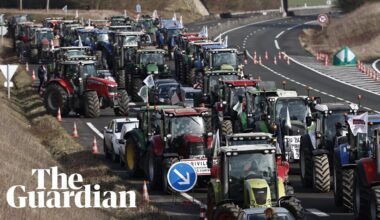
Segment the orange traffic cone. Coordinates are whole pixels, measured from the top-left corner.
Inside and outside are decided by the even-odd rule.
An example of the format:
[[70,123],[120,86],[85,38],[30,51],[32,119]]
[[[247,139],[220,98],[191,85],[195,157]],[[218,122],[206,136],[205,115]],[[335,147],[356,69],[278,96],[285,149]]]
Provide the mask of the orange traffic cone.
[[274,57],[274,61],[273,61],[276,66],[277,64],[277,60],[275,55]]
[[259,64],[262,65],[262,60],[260,55],[259,58]]
[[92,153],[94,154],[98,154],[99,153],[98,150],[97,143],[95,135],[94,137],[92,147]]
[[27,61],[26,63],[25,69],[28,73],[29,71],[29,66]]
[[317,52],[316,59],[319,60],[320,60],[320,54],[321,53]]
[[287,64],[290,65],[290,59],[288,55],[287,58]]
[[278,59],[281,60],[282,56],[281,57],[281,52],[279,50],[278,55]]
[[268,60],[269,59],[268,54],[267,50],[266,52],[265,50],[265,59]]
[[32,73],[32,80],[36,80],[35,70],[33,70]]
[[147,187],[146,182],[147,181],[144,181],[143,190],[143,202],[145,203],[149,203],[149,196]]
[[62,121],[61,112],[60,108],[58,108],[57,117],[57,119],[60,123]]
[[73,131],[72,136],[76,138],[78,138],[79,137],[77,129],[76,122],[74,122],[73,129]]
[[325,63],[324,61],[325,66],[328,66],[329,60],[328,56],[325,56]]

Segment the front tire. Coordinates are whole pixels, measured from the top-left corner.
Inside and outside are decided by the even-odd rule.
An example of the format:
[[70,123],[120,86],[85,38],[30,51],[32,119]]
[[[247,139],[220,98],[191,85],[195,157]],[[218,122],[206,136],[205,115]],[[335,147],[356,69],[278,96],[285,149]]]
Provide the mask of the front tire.
[[230,120],[224,120],[222,124],[222,136],[225,137],[228,135],[232,134],[233,132],[233,128],[232,121]]
[[358,176],[355,178],[354,189],[354,213],[355,219],[368,219],[370,218],[369,214],[370,210],[370,189],[367,187],[363,186]]
[[237,220],[239,215],[240,209],[239,207],[232,203],[226,203],[216,207],[216,209],[212,219],[215,220],[222,220],[226,219],[233,220]]
[[115,108],[115,115],[122,116],[127,116],[129,111],[129,97],[126,91],[124,90],[119,90],[119,92],[118,92],[120,96],[119,101],[119,107],[117,108]]
[[57,116],[58,110],[59,108],[62,116],[67,116],[70,111],[69,104],[69,99],[68,94],[65,89],[61,86],[57,84],[50,84],[49,86],[48,84],[44,97],[44,105],[48,112],[54,116]]
[[285,200],[281,201],[280,206],[281,207],[285,208],[298,220],[304,219],[304,211],[300,201],[294,197],[291,197]]
[[94,118],[95,118],[99,117],[100,113],[100,106],[99,99],[97,95],[96,91],[89,91],[84,93],[84,113],[85,117]]
[[342,201],[343,207],[345,212],[351,212],[353,211],[353,207],[354,187],[354,169],[343,169],[342,172]]
[[136,176],[137,172],[138,168],[137,170],[138,163],[137,144],[132,138],[128,138],[126,142],[125,149],[124,162],[125,160],[125,166],[128,172],[130,177],[132,177]]
[[342,198],[342,184],[343,186],[342,177],[342,168],[338,165],[339,162],[338,158],[335,157],[334,163],[333,174],[333,179],[334,201],[336,206],[342,206],[343,201]]
[[330,190],[330,173],[328,157],[326,154],[324,154],[320,155],[314,156],[313,160],[314,166],[313,180],[314,184],[314,189],[319,192],[329,192]]
[[162,183],[161,176],[162,178],[162,169],[161,160],[160,158],[156,158],[152,149],[150,148],[148,152],[146,164],[146,172],[145,170],[146,175],[149,179],[150,185],[153,189],[159,189]]
[[313,182],[313,166],[311,162],[312,160],[312,153],[310,149],[311,146],[309,144],[310,140],[305,140],[305,138],[301,138],[300,153],[300,170],[302,183],[304,187],[311,187]]
[[371,188],[371,190],[370,211],[371,216],[370,219],[372,220],[376,220],[380,219],[380,186],[375,186]]

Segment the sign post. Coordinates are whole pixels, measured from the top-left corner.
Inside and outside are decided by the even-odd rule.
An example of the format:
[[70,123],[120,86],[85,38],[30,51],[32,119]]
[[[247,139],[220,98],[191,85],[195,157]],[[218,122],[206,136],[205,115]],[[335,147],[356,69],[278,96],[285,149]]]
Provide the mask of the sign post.
[[7,90],[8,94],[8,99],[10,99],[10,88],[14,85],[10,81],[12,78],[18,67],[18,65],[12,65],[6,64],[8,65],[0,65],[0,69],[6,79],[6,83],[5,81],[4,86],[8,88]]
[[167,179],[169,184],[172,189],[178,192],[186,192],[192,189],[195,185],[197,181],[197,175],[196,171],[193,166],[187,163],[183,162],[178,162],[174,164],[170,167],[170,168],[167,175]]
[[323,31],[324,26],[326,26],[329,22],[329,18],[327,14],[320,14],[319,16],[318,14],[317,20],[320,25],[321,25]]

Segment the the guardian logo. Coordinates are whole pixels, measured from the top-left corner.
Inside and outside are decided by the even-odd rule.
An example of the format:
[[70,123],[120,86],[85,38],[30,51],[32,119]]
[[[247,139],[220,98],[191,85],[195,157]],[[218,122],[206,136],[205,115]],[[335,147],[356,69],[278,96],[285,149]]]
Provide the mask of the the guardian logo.
[[[136,208],[136,195],[134,191],[122,191],[117,193],[112,191],[108,191],[100,192],[100,187],[97,183],[91,188],[90,184],[86,185],[82,185],[83,179],[81,175],[76,173],[68,176],[64,173],[58,173],[58,167],[52,167],[49,169],[32,169],[32,176],[37,175],[37,188],[33,191],[27,191],[25,186],[21,185],[16,185],[9,188],[6,195],[9,206],[16,208],[23,208],[27,207],[34,208],[68,208],[72,207],[85,208]],[[45,176],[47,173],[51,178],[51,189],[46,189],[45,184]],[[130,201],[127,203],[127,198]]]

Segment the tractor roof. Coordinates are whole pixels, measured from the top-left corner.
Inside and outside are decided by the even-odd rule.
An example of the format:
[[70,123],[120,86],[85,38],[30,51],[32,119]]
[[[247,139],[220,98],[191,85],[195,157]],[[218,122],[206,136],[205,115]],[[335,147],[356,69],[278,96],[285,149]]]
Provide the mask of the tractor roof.
[[137,50],[137,53],[165,53],[165,50],[161,49],[149,48],[143,48],[145,49],[141,49]]
[[240,73],[236,71],[226,70],[214,70],[210,71],[206,71],[205,74],[208,75],[239,75]]
[[219,43],[211,44],[202,45],[202,48],[209,50],[219,49],[223,49],[227,48],[227,46],[218,42]]
[[251,132],[249,133],[236,133],[228,135],[227,136],[226,138],[228,139],[235,138],[245,138],[264,139],[262,138],[268,139],[272,138],[273,135],[271,133],[259,132]]
[[152,111],[156,110],[158,111],[164,109],[169,109],[180,108],[184,108],[178,105],[156,105],[154,106],[143,106],[138,110],[144,111],[148,111],[146,110]]
[[220,151],[224,153],[231,152],[238,152],[255,151],[269,151],[266,153],[271,153],[269,152],[275,153],[276,149],[276,148],[274,145],[270,144],[255,144],[253,145],[247,145],[229,146],[225,146],[221,147]]
[[121,36],[136,36],[143,35],[146,33],[139,31],[122,31],[117,33],[114,35]]
[[357,111],[359,109],[358,106],[358,105],[352,103],[340,102],[336,102],[332,103],[327,103],[319,104],[315,105],[314,109],[318,111],[324,112],[327,111],[336,111],[345,110],[349,111],[353,110]]
[[210,52],[213,53],[220,53],[224,52],[237,53],[237,49],[235,48],[228,48],[224,47],[222,48],[211,48],[214,49]]
[[36,28],[36,31],[39,32],[51,32],[54,30],[51,28]]
[[277,92],[278,97],[297,97],[298,95],[296,91],[288,90],[286,90],[278,89]]
[[224,84],[230,87],[243,87],[252,86],[256,86],[257,82],[258,81],[250,80],[227,80],[222,82],[224,83]]
[[207,114],[208,109],[206,108],[185,108],[181,107],[183,108],[171,109],[163,109],[163,113],[164,113],[169,116],[173,117],[178,116],[199,116]]

